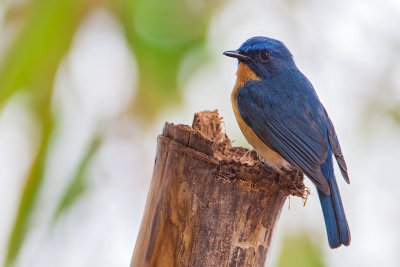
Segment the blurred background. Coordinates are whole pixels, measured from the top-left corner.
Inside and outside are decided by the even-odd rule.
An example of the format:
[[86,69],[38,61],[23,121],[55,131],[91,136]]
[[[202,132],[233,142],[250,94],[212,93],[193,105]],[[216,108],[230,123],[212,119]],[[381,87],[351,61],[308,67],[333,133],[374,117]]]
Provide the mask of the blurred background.
[[298,66],[312,82],[335,124],[349,168],[351,185],[347,186],[336,171],[352,234],[351,247],[329,250],[316,190],[309,181],[311,194],[304,208],[301,198],[291,198],[287,201],[278,225],[269,266],[400,266],[400,226],[399,189],[400,135],[400,2],[395,0],[374,1],[316,0],[255,1],[225,0],[214,1],[176,0],[0,0],[0,266],[74,266],[128,266],[132,255],[151,178],[157,139],[165,121],[190,124],[195,111],[218,108],[224,118],[227,133],[237,146],[248,146],[237,125],[230,104],[230,92],[234,85],[237,62],[221,55],[223,51],[238,48],[247,38],[257,35],[273,37],[284,41],[294,55]]

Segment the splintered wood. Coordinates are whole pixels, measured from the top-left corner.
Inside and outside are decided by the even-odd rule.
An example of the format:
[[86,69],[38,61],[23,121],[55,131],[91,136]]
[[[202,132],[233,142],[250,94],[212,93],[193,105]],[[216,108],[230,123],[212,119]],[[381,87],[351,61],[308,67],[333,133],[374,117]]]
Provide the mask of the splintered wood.
[[162,135],[158,136],[157,152],[152,180],[139,233],[130,267],[156,266],[264,266],[271,243],[271,238],[285,200],[288,195],[303,197],[306,191],[303,182],[303,175],[295,172],[290,176],[282,176],[274,172],[253,153],[247,153],[247,148],[233,147],[228,137],[222,130],[222,120],[217,111],[204,111],[195,114],[192,127],[166,123]]

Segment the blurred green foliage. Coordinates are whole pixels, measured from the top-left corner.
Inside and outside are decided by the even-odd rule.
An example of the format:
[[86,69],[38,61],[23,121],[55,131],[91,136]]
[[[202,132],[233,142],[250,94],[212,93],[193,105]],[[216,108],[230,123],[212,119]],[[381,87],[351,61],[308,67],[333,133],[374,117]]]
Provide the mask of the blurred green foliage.
[[295,236],[286,236],[283,241],[283,245],[280,257],[276,266],[277,267],[323,267],[325,266],[322,255],[321,250],[312,243],[307,234],[308,233],[303,232],[302,234]]
[[[28,0],[21,3],[10,2],[6,9],[4,26],[14,26],[15,34],[0,62],[0,108],[4,107],[9,99],[18,92],[23,91],[30,97],[31,108],[42,130],[39,147],[21,193],[20,203],[10,236],[5,266],[13,266],[29,229],[31,216],[35,209],[35,203],[40,193],[48,153],[54,133],[57,117],[51,109],[51,103],[54,79],[60,62],[68,53],[75,34],[81,23],[90,12],[100,7],[108,10],[115,15],[125,30],[126,38],[135,56],[138,67],[138,92],[132,101],[132,110],[137,115],[151,122],[167,104],[179,103],[181,96],[178,81],[182,61],[189,52],[204,47],[208,27],[212,13],[221,4],[222,0],[216,1],[173,0],[168,1],[158,0],[141,1],[137,0],[56,0]],[[88,149],[60,200],[54,216],[55,220],[72,206],[87,187],[85,180],[85,171],[100,143],[98,136],[93,138],[93,142]]]
[[19,207],[13,228],[11,232],[8,247],[6,258],[5,266],[11,265],[15,260],[21,247],[29,227],[29,221],[33,211],[35,201],[37,199],[39,190],[43,180],[45,165],[45,161],[50,142],[50,137],[54,127],[53,128],[54,123],[50,113],[43,113],[43,117],[42,142],[39,148],[39,150],[33,163],[25,185],[22,191]]
[[212,13],[219,5],[221,1],[202,1],[172,0],[168,1],[156,0],[149,0],[145,1],[135,0],[128,1],[124,0],[118,0],[109,2],[116,15],[120,18],[125,30],[128,43],[135,55],[139,73],[138,90],[133,103],[133,111],[148,119],[154,119],[166,104],[179,103],[181,96],[178,83],[178,76],[183,59],[191,51],[204,45],[208,26]]
[[[37,199],[43,179],[43,174],[46,167],[46,157],[54,127],[54,119],[50,107],[54,79],[59,63],[68,50],[80,21],[88,9],[87,2],[76,0],[61,0],[57,1],[35,0],[30,3],[18,8],[23,8],[22,16],[18,18],[21,26],[16,38],[12,42],[0,65],[0,107],[4,106],[12,95],[22,90],[27,92],[31,99],[32,109],[35,113],[42,130],[41,139],[38,151],[30,170],[25,186],[22,191],[19,207],[13,228],[11,232],[9,242],[5,266],[11,265],[15,261],[29,227],[30,218],[34,209],[34,205]],[[9,14],[15,14],[11,8]],[[8,19],[14,19],[9,16]]]
[[392,108],[388,110],[389,114],[398,125],[400,125],[400,103],[396,103],[393,107],[390,107]]
[[0,108],[7,101],[12,94],[19,90],[28,90],[39,106],[48,98],[51,93],[52,85],[57,67],[63,56],[67,53],[75,32],[83,16],[89,8],[85,1],[73,0],[61,0],[57,1],[39,0],[33,0],[30,5],[25,5],[24,16],[21,17],[19,22],[22,26],[17,36],[10,46],[0,65]]
[[69,184],[65,190],[63,195],[61,198],[54,214],[54,222],[75,203],[78,199],[86,190],[88,186],[88,182],[86,180],[86,172],[93,156],[97,151],[101,143],[101,138],[97,136],[92,141],[89,145],[87,150],[80,163],[76,171]]

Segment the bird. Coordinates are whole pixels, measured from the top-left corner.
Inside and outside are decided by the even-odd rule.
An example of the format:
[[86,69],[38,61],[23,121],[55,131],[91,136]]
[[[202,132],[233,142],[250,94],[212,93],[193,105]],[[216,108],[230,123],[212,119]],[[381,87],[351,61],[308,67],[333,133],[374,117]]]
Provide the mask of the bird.
[[238,65],[236,81],[231,96],[232,107],[238,124],[245,138],[267,164],[280,174],[284,174],[293,171],[301,171],[315,184],[321,205],[326,228],[329,246],[333,249],[342,245],[349,246],[351,239],[350,232],[334,172],[333,157],[335,157],[344,180],[349,184],[350,182],[347,168],[334,126],[311,83],[297,67],[294,61],[293,56],[283,42],[269,37],[257,36],[245,41],[237,50],[226,51],[222,54],[238,59]]

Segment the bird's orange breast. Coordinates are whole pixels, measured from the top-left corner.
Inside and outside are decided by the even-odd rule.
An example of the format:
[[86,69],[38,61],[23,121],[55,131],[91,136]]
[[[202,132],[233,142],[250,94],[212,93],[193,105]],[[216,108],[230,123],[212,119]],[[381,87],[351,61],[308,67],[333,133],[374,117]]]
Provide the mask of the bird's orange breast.
[[242,132],[246,139],[260,155],[264,160],[278,171],[279,171],[283,168],[289,168],[289,164],[277,153],[266,145],[254,132],[244,121],[242,117],[238,108],[237,101],[237,96],[240,89],[249,81],[254,80],[259,81],[262,79],[256,75],[247,65],[243,63],[239,63],[237,74],[237,78],[231,96],[231,101],[234,113],[239,126]]
[[231,100],[233,104],[234,100],[236,101],[237,94],[240,88],[242,88],[248,81],[255,80],[260,80],[262,79],[255,74],[250,68],[249,66],[243,63],[239,63],[238,69],[236,75],[237,73],[237,77],[235,85],[231,95]]

